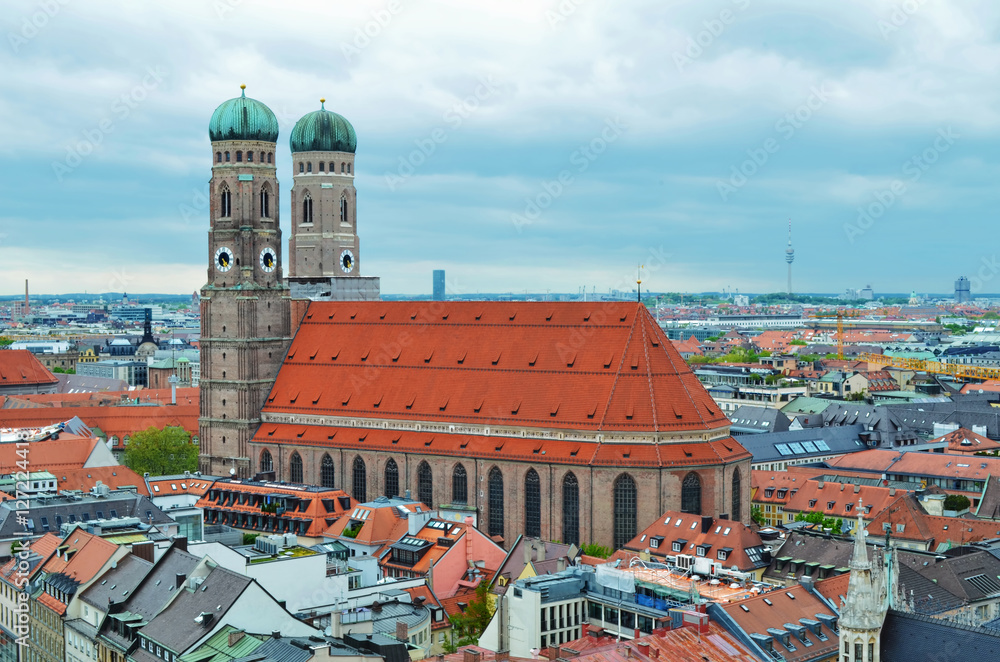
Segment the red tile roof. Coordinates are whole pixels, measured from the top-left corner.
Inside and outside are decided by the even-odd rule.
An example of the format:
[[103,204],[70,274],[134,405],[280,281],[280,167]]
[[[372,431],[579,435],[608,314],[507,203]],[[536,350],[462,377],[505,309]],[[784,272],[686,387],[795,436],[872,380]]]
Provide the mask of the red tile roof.
[[[679,553],[695,556],[698,546],[707,546],[705,557],[722,562],[727,568],[735,564],[741,571],[750,571],[767,564],[752,561],[747,554],[747,548],[761,547],[763,543],[757,533],[741,523],[728,520],[712,520],[707,531],[703,532],[703,516],[672,511],[667,511],[654,522],[624,546],[625,550],[640,552],[648,549],[653,556],[672,556]],[[678,552],[673,550],[672,543],[684,540],[682,547]],[[726,550],[726,559],[718,557],[719,550]],[[626,553],[625,558],[632,556]]]
[[888,524],[893,538],[921,543],[926,542],[928,551],[960,546],[967,543],[1000,537],[1000,522],[968,518],[937,516],[928,515],[921,507],[913,494],[907,494],[898,498],[870,522],[867,528],[869,535],[881,538],[885,536],[885,528]]
[[215,479],[210,479],[195,475],[180,478],[176,477],[166,478],[150,477],[148,481],[150,496],[159,497],[186,493],[199,496],[203,496],[211,487]]
[[316,416],[352,416],[610,431],[681,431],[725,428],[729,423],[643,305],[635,303],[441,302],[311,302],[264,407],[265,412],[307,413]]
[[[59,543],[56,554],[49,557],[42,567],[43,573],[62,575],[83,584],[93,579],[112,558],[119,549],[119,545],[77,528]],[[43,592],[37,599],[42,603],[61,614],[65,613],[66,605],[52,595]]]
[[785,512],[822,512],[826,517],[843,518],[853,518],[857,516],[859,508],[863,505],[865,511],[862,515],[864,520],[869,520],[889,506],[903,492],[889,487],[852,484],[845,482],[826,482],[814,480],[807,480],[801,484],[794,496],[790,498],[784,508]]
[[[171,389],[140,389],[142,390],[69,393],[26,394],[10,395],[7,399],[33,403],[50,407],[97,406],[110,406],[121,404],[123,399],[144,403],[165,404],[171,402]],[[197,404],[199,397],[199,387],[184,387],[177,389],[177,404]]]
[[838,575],[816,582],[815,587],[823,596],[829,600],[839,608],[842,603],[841,595],[846,597],[850,578],[850,573],[845,573]]
[[931,441],[933,442],[948,442],[948,453],[968,453],[972,454],[982,451],[992,451],[1000,449],[1000,442],[995,441],[983,436],[970,431],[964,428],[960,428]]
[[[337,519],[350,512],[358,504],[340,489],[319,489],[305,485],[285,484],[227,479],[216,481],[196,505],[204,510],[205,524],[226,523],[233,527],[259,531],[285,532],[281,527],[282,523],[306,521],[308,525],[305,532],[289,531],[302,536],[317,538]],[[243,503],[226,497],[240,495],[259,496],[280,495],[301,500],[305,505],[280,515],[263,511],[261,505],[252,498]],[[252,526],[242,526],[234,519],[241,515],[262,517],[266,524],[263,528]],[[351,505],[344,509],[342,499]]]
[[73,469],[64,468],[60,471],[48,470],[55,475],[60,490],[80,490],[88,492],[99,482],[113,489],[117,489],[125,487],[134,487],[139,494],[149,496],[143,477],[125,466],[111,466],[109,467],[93,467]]
[[2,350],[0,354],[0,388],[19,386],[41,386],[58,384],[58,380],[29,350]]
[[841,456],[829,462],[835,467],[882,473],[940,477],[954,479],[985,481],[989,475],[1000,476],[1000,458],[983,456],[970,456],[952,453],[936,453],[912,451],[908,452],[883,450],[868,450]]
[[117,438],[116,448],[124,448],[122,441],[126,437],[150,427],[162,428],[168,426],[183,427],[189,434],[198,435],[199,402],[174,405],[52,407],[19,409],[0,409],[0,425],[7,427],[40,427],[66,421],[77,416],[90,428],[99,428],[108,438],[113,437]]
[[[696,627],[688,626],[663,632],[655,632],[630,641],[618,642],[615,638],[608,636],[597,638],[589,636],[564,644],[559,657],[580,662],[624,662],[628,661],[651,662],[756,662],[756,658],[732,635],[717,623],[709,621],[707,633],[699,633]],[[578,655],[573,655],[566,650],[580,651]],[[647,645],[649,653],[645,653]]]
[[62,477],[64,471],[83,468],[100,440],[93,438],[86,438],[62,432],[58,440],[49,439],[44,441],[32,442],[27,446],[18,448],[16,444],[10,443],[0,444],[0,473],[10,473],[20,470],[27,459],[31,471],[49,471],[58,477]]

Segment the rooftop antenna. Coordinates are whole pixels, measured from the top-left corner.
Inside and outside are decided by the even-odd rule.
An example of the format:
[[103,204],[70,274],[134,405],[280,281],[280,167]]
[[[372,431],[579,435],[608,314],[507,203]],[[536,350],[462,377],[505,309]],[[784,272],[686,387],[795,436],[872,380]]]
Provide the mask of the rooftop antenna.
[[637,264],[637,277],[636,281],[637,285],[637,302],[641,303],[641,282],[642,284],[641,275],[642,270],[645,265]]

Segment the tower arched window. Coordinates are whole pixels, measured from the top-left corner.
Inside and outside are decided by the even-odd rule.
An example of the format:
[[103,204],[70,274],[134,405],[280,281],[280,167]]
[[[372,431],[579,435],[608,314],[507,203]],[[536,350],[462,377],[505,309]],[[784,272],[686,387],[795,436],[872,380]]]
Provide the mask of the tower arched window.
[[541,506],[540,479],[538,473],[532,468],[526,473],[524,482],[525,502],[525,535],[537,538],[541,538]]
[[227,185],[223,184],[220,194],[220,217],[231,217],[231,193]]
[[298,163],[299,167],[298,169],[300,174],[304,172],[304,164],[301,162]]
[[384,469],[384,490],[385,496],[394,497],[399,495],[399,472],[397,464],[391,457],[387,462]]
[[307,166],[306,169],[307,173],[311,173],[312,171],[312,164],[313,163],[309,162],[305,165]]
[[622,474],[615,480],[613,492],[614,500],[614,549],[620,549],[635,537],[637,526],[637,494],[636,485],[633,478],[627,474]]
[[328,171],[335,174],[336,172],[335,162],[330,162],[328,165]]
[[270,191],[269,187],[266,183],[261,189],[260,194],[260,212],[262,218],[270,218],[269,207]]
[[356,456],[353,462],[352,475],[352,495],[357,502],[361,503],[367,502],[367,475],[365,462],[360,456]]
[[230,162],[230,153],[231,152],[227,151],[225,153],[225,162]]
[[345,172],[345,164],[343,161],[340,165],[340,172],[343,173]]
[[741,521],[742,494],[741,489],[741,473],[739,468],[735,468],[733,473],[732,488],[732,506],[730,516],[733,521]]
[[319,162],[318,167],[318,171],[321,172],[325,172],[325,166],[324,162]]
[[504,537],[504,482],[502,473],[499,468],[494,466],[489,472],[488,483],[488,535]]
[[236,162],[241,162],[243,161],[242,156],[242,151],[237,151],[236,154]]
[[289,464],[290,472],[290,481],[294,483],[303,483],[303,464],[301,456],[297,452],[293,452],[290,458]]
[[351,164],[349,163],[347,163],[347,173],[350,174],[351,172]]
[[463,465],[457,464],[453,472],[452,497],[452,503],[457,504],[466,504],[468,499],[467,494],[467,472]]
[[563,523],[562,542],[568,544],[580,544],[579,526],[580,511],[579,506],[579,485],[574,473],[568,472],[563,481],[562,497]]
[[267,156],[267,163],[270,164],[272,163],[273,155],[274,154],[269,152]]
[[321,463],[321,483],[322,487],[335,488],[335,468],[334,463],[329,454],[324,454]]
[[431,468],[427,462],[423,460],[418,467],[417,474],[417,494],[418,500],[426,505],[430,508],[433,508],[433,478]]
[[262,150],[259,155],[259,162],[263,164],[265,161],[265,154]]
[[259,467],[260,472],[273,472],[273,460],[272,456],[269,451],[265,449],[262,452],[260,456]]
[[681,495],[681,511],[685,513],[701,514],[701,482],[698,474],[694,472],[689,472],[683,480]]
[[346,197],[342,197],[340,204],[340,219],[342,223],[349,223],[348,210],[348,202]]
[[253,162],[253,153],[252,151],[248,151],[247,154],[247,162]]
[[308,192],[307,192],[303,200],[302,214],[302,218],[301,222],[311,224],[313,223],[313,202]]
[[222,161],[222,154],[221,152],[217,152],[216,155],[216,163],[221,163]]

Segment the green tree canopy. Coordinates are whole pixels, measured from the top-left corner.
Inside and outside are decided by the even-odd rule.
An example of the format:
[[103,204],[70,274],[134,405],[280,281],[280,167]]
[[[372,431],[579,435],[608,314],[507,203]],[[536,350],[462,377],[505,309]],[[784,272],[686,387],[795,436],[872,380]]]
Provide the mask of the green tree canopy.
[[494,610],[492,601],[489,595],[489,583],[484,577],[476,588],[475,596],[468,604],[463,612],[452,617],[451,618],[455,633],[459,638],[456,646],[461,646],[478,643],[478,639],[489,624]]
[[147,472],[154,476],[159,475],[179,474],[185,471],[193,471],[197,469],[198,447],[191,442],[190,435],[183,428],[167,426],[161,430],[154,427],[132,434],[127,444],[124,455],[124,464],[134,471],[140,474]]

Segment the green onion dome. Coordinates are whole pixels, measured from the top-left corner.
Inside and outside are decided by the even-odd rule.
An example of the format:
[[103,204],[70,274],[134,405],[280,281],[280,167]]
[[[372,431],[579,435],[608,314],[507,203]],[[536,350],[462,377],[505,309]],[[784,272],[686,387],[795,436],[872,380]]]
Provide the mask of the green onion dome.
[[307,114],[296,123],[291,133],[290,144],[292,153],[314,151],[343,152],[355,153],[357,142],[355,130],[348,120],[336,113],[325,109],[325,99],[321,99],[321,109]]
[[214,111],[210,121],[209,132],[211,141],[234,140],[256,140],[276,143],[279,132],[278,122],[273,112],[263,102],[245,96],[245,85],[241,85],[241,96],[224,102]]

